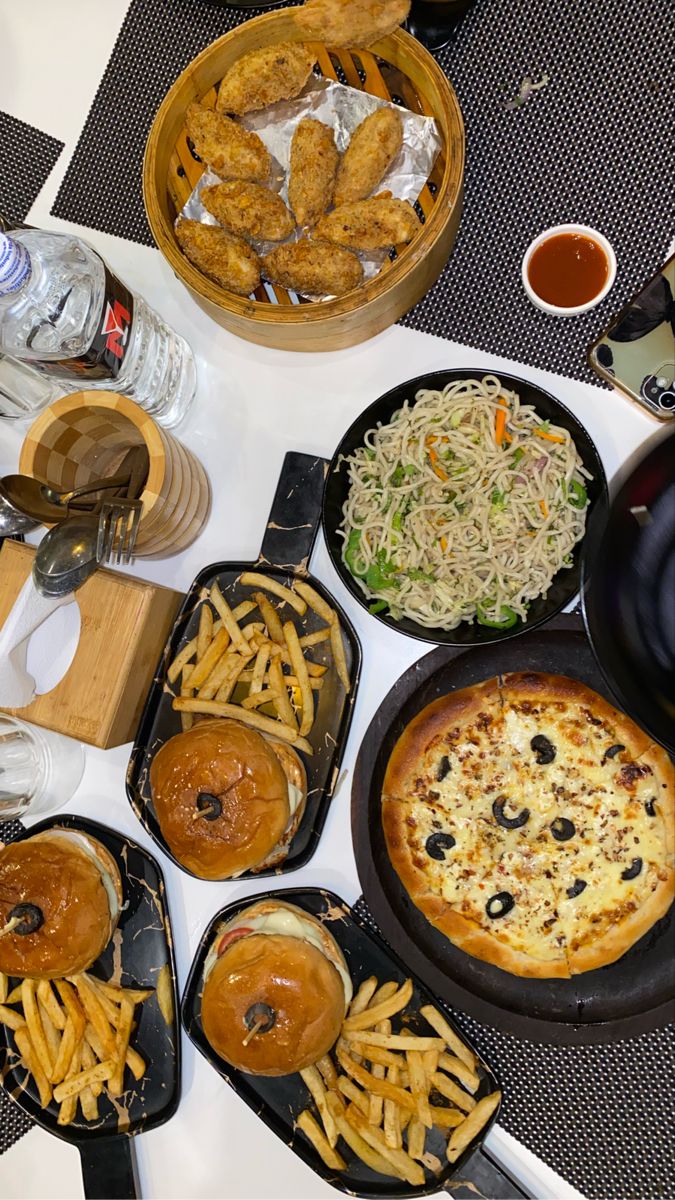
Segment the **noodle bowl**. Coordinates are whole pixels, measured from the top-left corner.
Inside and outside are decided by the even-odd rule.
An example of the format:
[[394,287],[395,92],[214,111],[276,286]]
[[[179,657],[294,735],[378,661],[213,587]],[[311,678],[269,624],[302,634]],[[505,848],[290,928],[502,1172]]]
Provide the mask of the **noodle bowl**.
[[451,630],[465,620],[504,630],[526,618],[529,602],[546,594],[556,573],[572,566],[572,551],[584,534],[588,500],[584,481],[590,479],[568,431],[541,419],[532,405],[521,405],[517,393],[507,390],[496,376],[451,382],[442,391],[422,390],[394,414],[390,422],[368,432],[361,447],[345,458],[350,482],[339,531],[343,562],[371,603],[371,612],[388,608],[394,620],[406,616],[422,626]]

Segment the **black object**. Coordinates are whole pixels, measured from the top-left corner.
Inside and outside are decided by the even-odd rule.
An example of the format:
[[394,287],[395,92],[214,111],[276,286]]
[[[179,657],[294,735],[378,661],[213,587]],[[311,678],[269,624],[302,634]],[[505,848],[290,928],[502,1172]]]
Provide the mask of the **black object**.
[[625,708],[665,747],[675,753],[675,430],[658,433],[634,454],[613,482],[613,498],[608,512],[591,514],[582,563],[582,604],[587,633],[604,677]]
[[[427,1148],[441,1160],[438,1173],[429,1172],[422,1188],[376,1174],[341,1144],[340,1149],[347,1164],[345,1171],[335,1172],[328,1168],[304,1135],[295,1128],[294,1119],[313,1102],[299,1073],[273,1078],[246,1074],[229,1065],[217,1055],[206,1038],[201,1023],[202,978],[206,957],[222,926],[251,904],[273,898],[298,906],[319,919],[337,941],[346,958],[355,991],[368,976],[375,975],[381,981],[395,979],[399,984],[412,975],[398,957],[341,898],[329,891],[312,888],[289,888],[239,899],[222,909],[213,919],[202,936],[182,998],[181,1011],[183,1025],[191,1041],[216,1070],[279,1138],[319,1175],[340,1191],[363,1197],[400,1198],[432,1194],[445,1187],[452,1196],[459,1195],[456,1188],[468,1188],[472,1197],[519,1197],[525,1195],[479,1147],[500,1110],[454,1164],[448,1164],[444,1152],[448,1134],[435,1129],[427,1134]],[[419,1012],[421,1005],[438,1003],[413,976],[414,993],[406,1010],[406,1025],[417,1032],[431,1032]],[[479,1055],[477,1069],[481,1082],[475,1095],[478,1099],[500,1087],[493,1073]],[[480,1172],[482,1191],[476,1192],[476,1170]]]
[[0,232],[23,227],[22,223],[38,196],[62,151],[64,143],[7,113],[0,111]]
[[[351,595],[368,611],[372,601],[366,597],[342,560],[343,541],[336,533],[341,524],[343,507],[349,492],[348,467],[342,460],[363,445],[365,434],[379,423],[388,423],[407,398],[411,403],[420,389],[442,390],[449,382],[466,379],[481,379],[487,372],[483,369],[467,368],[436,371],[399,384],[374,402],[357,417],[340,442],[329,467],[324,497],[323,526],[327,547],[334,566]],[[474,623],[463,622],[453,630],[429,629],[406,617],[394,621],[387,610],[372,615],[390,628],[422,641],[452,646],[467,646],[505,641],[541,625],[571,601],[580,589],[582,540],[573,550],[573,566],[561,570],[554,578],[546,596],[531,603],[526,624],[519,619],[512,627],[500,630]],[[585,429],[572,413],[551,395],[532,383],[500,371],[498,375],[507,389],[517,391],[522,404],[533,405],[542,418],[569,431],[584,465],[593,477],[587,481],[589,512],[607,510],[607,488],[604,468],[594,444]]]
[[472,5],[473,0],[413,0],[409,16],[404,27],[427,48],[432,51],[440,50],[448,44],[459,23]]
[[57,1125],[58,1105],[53,1102],[42,1110],[34,1080],[18,1065],[12,1031],[0,1024],[0,1078],[7,1092],[25,1113],[45,1130],[77,1146],[81,1154],[85,1196],[90,1200],[133,1200],[138,1194],[132,1136],[166,1122],[176,1112],[180,1091],[180,1039],[178,1035],[176,976],[172,947],[173,943],[162,873],[154,858],[132,840],[96,822],[79,817],[61,816],[40,822],[14,840],[59,828],[82,832],[98,839],[112,854],[120,870],[123,884],[124,904],[115,936],[90,970],[95,977],[106,979],[113,977],[114,957],[119,954],[123,969],[119,981],[122,986],[156,987],[160,970],[168,969],[173,995],[173,1021],[167,1026],[155,995],[136,1008],[133,1042],[146,1061],[147,1069],[142,1083],[129,1082],[123,1108],[115,1107],[104,1092],[99,1098],[99,1118],[94,1125],[84,1120],[80,1112],[69,1126]]
[[44,913],[38,906],[31,903],[20,903],[12,908],[7,914],[9,922],[15,918],[19,922],[14,926],[13,933],[19,935],[27,935],[37,931],[44,923]]
[[[172,697],[165,685],[167,667],[183,645],[198,633],[198,604],[203,592],[217,580],[224,595],[233,607],[251,595],[252,589],[238,583],[241,572],[258,569],[290,588],[295,578],[306,580],[337,611],[342,630],[351,689],[346,696],[333,666],[325,675],[323,687],[316,695],[316,717],[310,736],[314,756],[303,756],[307,772],[308,794],[305,812],[286,859],[275,867],[256,872],[246,871],[239,878],[261,878],[294,870],[307,863],[316,849],[334,791],[352,717],[360,674],[361,652],[358,637],[344,612],[319,580],[307,574],[307,566],[318,527],[326,464],[326,460],[290,451],[285,457],[259,557],[255,563],[218,563],[201,570],[189,590],[159,664],[147,699],[128,766],[126,790],[130,803],[147,831],[180,868],[192,874],[173,854],[160,829],[151,796],[149,778],[150,762],[161,745],[181,730],[180,717],[172,708]],[[309,633],[325,623],[309,609],[301,621]],[[312,652],[315,661],[333,662],[327,644],[315,647]]]
[[517,977],[462,951],[431,925],[409,898],[389,860],[381,823],[381,792],[385,768],[395,742],[415,715],[437,697],[504,672],[531,670],[565,674],[579,680],[615,702],[600,673],[578,615],[557,616],[545,627],[504,645],[463,649],[437,648],[418,661],[402,675],[381,704],[364,737],[356,761],[352,793],[352,833],[359,876],[367,902],[385,937],[437,995],[483,1022],[528,1039],[559,1044],[578,1044],[614,1041],[663,1026],[675,1018],[675,964],[671,953],[675,919],[673,907],[617,963],[567,979],[531,979]]

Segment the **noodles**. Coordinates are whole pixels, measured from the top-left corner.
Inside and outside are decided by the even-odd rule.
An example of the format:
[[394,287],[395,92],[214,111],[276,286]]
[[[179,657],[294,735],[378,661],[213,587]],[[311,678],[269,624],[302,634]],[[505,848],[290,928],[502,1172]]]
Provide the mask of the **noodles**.
[[517,394],[506,390],[495,376],[449,383],[442,391],[419,390],[414,405],[405,402],[388,423],[368,432],[363,446],[347,457],[350,485],[339,534],[343,539],[342,559],[366,596],[375,601],[370,611],[388,608],[393,618],[407,617],[421,625],[449,630],[466,620],[503,630],[526,618],[530,601],[546,594],[557,571],[572,565],[572,550],[584,533],[588,500],[584,480],[589,478],[568,431],[542,420],[532,406],[520,404]]

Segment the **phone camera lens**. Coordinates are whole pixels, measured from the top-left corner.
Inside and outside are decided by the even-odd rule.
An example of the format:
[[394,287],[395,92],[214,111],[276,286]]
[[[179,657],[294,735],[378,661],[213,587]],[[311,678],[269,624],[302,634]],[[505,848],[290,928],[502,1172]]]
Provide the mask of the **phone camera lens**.
[[671,412],[675,407],[675,392],[671,391],[662,391],[659,400],[660,407]]

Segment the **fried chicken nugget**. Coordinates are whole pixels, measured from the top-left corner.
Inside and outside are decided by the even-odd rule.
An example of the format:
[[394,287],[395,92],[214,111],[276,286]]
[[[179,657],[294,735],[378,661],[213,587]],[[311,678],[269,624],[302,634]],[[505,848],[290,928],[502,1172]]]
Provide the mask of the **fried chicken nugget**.
[[241,238],[234,237],[221,228],[182,218],[175,227],[177,240],[186,257],[205,275],[228,290],[247,296],[260,284],[260,265],[258,257],[248,243]]
[[274,241],[281,241],[290,236],[296,226],[293,216],[278,194],[256,184],[239,181],[230,181],[225,183],[208,186],[202,189],[200,198],[204,206],[228,232],[243,237]]
[[225,75],[218,92],[217,109],[223,113],[231,112],[240,115],[264,108],[280,100],[294,98],[302,91],[312,71],[316,57],[303,43],[285,42],[251,51],[236,62]]
[[398,153],[402,144],[403,128],[401,117],[394,108],[386,106],[377,109],[362,121],[354,131],[339,166],[333,202],[338,205],[366,199],[380,182],[391,163]]
[[230,178],[263,183],[269,178],[271,166],[271,156],[257,134],[247,130],[228,118],[197,103],[192,103],[187,110],[187,132],[200,158],[221,178]]
[[302,120],[297,127],[292,140],[290,156],[290,178],[288,188],[289,203],[299,226],[313,226],[331,204],[339,160],[339,153],[335,144],[333,131],[330,127],[315,119],[308,117]]
[[365,47],[390,34],[407,19],[410,8],[410,0],[306,0],[305,4],[296,10],[296,24],[307,39],[321,41],[333,47]]
[[376,197],[371,199],[343,205],[321,218],[316,228],[317,236],[337,244],[357,250],[375,250],[410,241],[421,227],[414,209],[408,202],[386,197]]
[[328,243],[303,238],[299,241],[278,247],[261,260],[265,277],[290,289],[308,295],[341,295],[353,289],[362,281],[362,267],[357,257],[349,251]]

